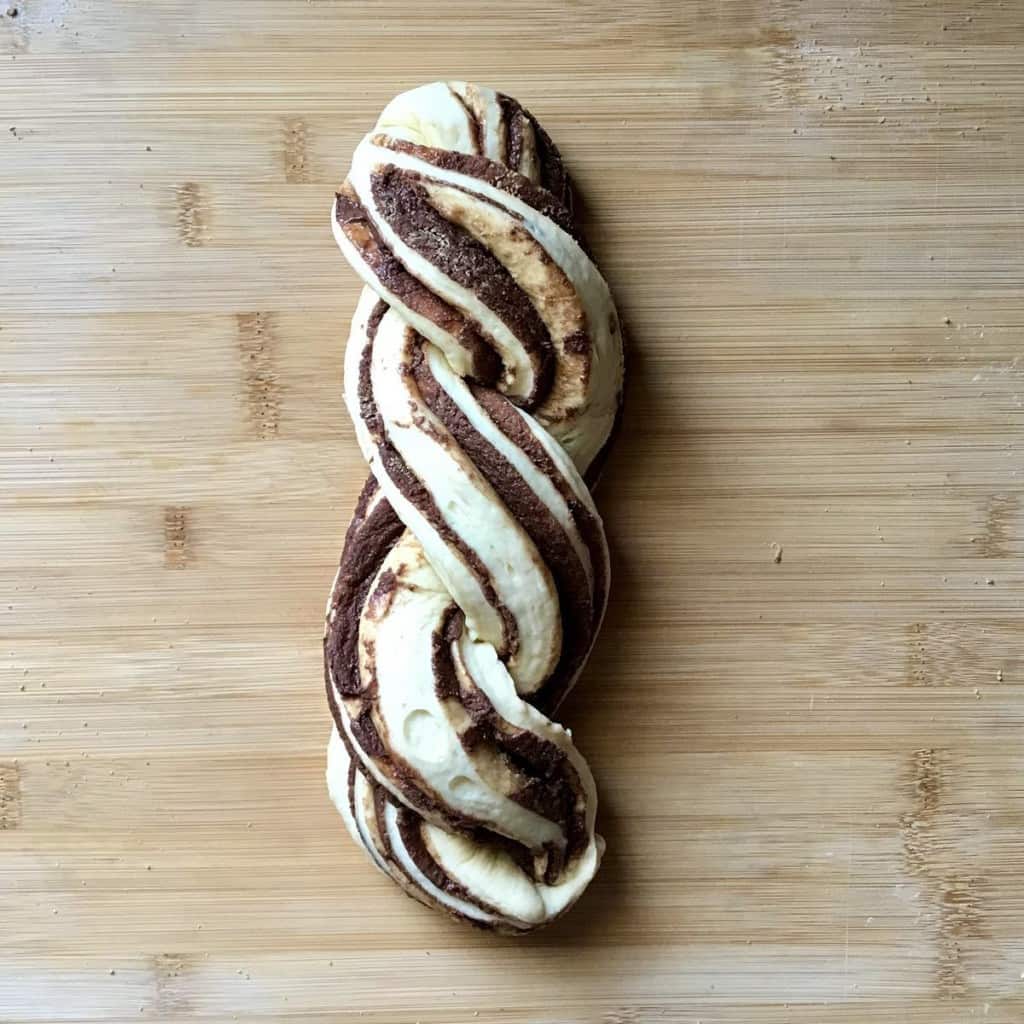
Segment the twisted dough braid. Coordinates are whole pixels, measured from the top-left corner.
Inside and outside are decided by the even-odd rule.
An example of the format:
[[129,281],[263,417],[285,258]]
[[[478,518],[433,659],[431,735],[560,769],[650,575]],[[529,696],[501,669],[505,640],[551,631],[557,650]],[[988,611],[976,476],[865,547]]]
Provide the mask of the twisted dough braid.
[[535,119],[511,98],[471,84],[437,82],[397,96],[358,147],[333,209],[332,227],[341,250],[365,284],[352,324],[345,360],[345,398],[362,451],[372,471],[351,523],[328,607],[325,652],[328,697],[335,724],[328,752],[327,786],[350,832],[376,865],[416,899],[484,927],[522,932],[547,923],[575,901],[597,870],[604,844],[595,833],[596,793],[590,770],[563,727],[547,717],[576,681],[600,626],[607,598],[608,556],[603,528],[587,486],[612,432],[621,401],[622,347],[618,320],[606,283],[588,257],[573,218],[571,187],[557,150]]

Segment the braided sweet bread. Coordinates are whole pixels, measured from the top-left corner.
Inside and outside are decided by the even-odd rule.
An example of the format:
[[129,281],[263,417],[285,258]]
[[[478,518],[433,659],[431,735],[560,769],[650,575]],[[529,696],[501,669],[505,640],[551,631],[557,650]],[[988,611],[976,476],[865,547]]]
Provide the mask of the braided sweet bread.
[[595,832],[596,796],[592,775],[566,729],[548,717],[574,683],[594,642],[607,602],[608,556],[603,527],[588,489],[617,419],[622,387],[622,339],[609,289],[586,253],[573,216],[571,186],[557,150],[535,119],[510,97],[471,84],[436,82],[397,96],[356,149],[348,177],[337,195],[331,219],[337,243],[365,284],[352,324],[345,360],[345,398],[362,452],[372,470],[349,528],[327,612],[325,659],[328,697],[335,724],[328,750],[327,786],[350,832],[376,865],[416,899],[481,926],[518,933],[546,924],[575,902],[598,868],[604,844]]

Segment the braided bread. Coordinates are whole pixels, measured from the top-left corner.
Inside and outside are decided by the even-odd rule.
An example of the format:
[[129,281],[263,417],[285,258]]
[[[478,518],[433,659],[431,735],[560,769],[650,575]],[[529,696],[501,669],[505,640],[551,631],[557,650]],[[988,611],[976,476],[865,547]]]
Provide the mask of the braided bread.
[[573,215],[571,186],[557,149],[532,115],[507,96],[467,83],[438,81],[394,98],[359,145],[332,212],[334,238],[365,285],[354,316],[345,356],[345,400],[370,473],[350,525],[328,607],[325,649],[327,693],[335,724],[328,750],[328,789],[354,839],[410,896],[479,926],[520,933],[549,922],[575,902],[598,868],[604,845],[595,831],[596,792],[590,771],[565,728],[548,718],[579,676],[604,615],[609,571],[604,529],[588,489],[612,434],[622,399],[622,338],[609,288],[588,256]]

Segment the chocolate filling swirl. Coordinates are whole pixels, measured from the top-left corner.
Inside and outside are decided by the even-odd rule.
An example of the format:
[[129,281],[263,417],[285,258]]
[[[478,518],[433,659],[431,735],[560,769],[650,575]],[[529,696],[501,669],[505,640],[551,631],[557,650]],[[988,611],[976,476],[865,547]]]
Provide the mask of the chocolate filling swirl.
[[346,360],[346,400],[372,473],[356,503],[328,607],[324,645],[326,694],[336,730],[328,753],[328,785],[350,832],[378,866],[415,899],[474,925],[509,932],[527,932],[559,916],[581,895],[598,867],[604,843],[595,832],[596,792],[588,767],[566,731],[549,717],[585,666],[608,597],[608,556],[603,527],[583,479],[607,446],[621,397],[621,332],[607,286],[590,261],[574,216],[572,186],[556,147],[536,119],[511,97],[465,83],[435,83],[396,97],[355,152],[351,173],[336,195],[332,226],[341,249],[367,285],[355,317]]

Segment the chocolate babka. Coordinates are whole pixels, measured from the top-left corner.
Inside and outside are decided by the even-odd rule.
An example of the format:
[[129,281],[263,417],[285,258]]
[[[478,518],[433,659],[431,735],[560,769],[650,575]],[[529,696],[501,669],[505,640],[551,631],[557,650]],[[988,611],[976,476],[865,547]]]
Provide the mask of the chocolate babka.
[[557,149],[535,118],[509,96],[467,83],[439,81],[397,96],[358,146],[331,213],[334,233],[342,252],[365,284],[352,324],[345,360],[345,400],[370,473],[349,528],[326,615],[325,660],[328,698],[335,725],[328,751],[328,788],[351,834],[377,866],[416,899],[480,926],[518,933],[546,924],[572,904],[594,876],[605,845],[595,831],[596,793],[590,770],[564,727],[549,718],[581,673],[608,602],[609,566],[604,530],[589,489],[618,419],[623,375],[622,333],[608,286],[592,262],[575,219],[571,184]]

